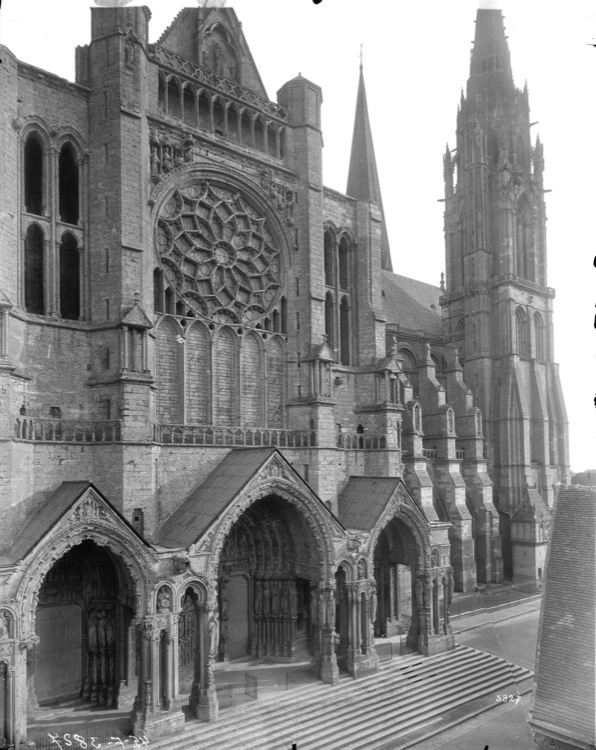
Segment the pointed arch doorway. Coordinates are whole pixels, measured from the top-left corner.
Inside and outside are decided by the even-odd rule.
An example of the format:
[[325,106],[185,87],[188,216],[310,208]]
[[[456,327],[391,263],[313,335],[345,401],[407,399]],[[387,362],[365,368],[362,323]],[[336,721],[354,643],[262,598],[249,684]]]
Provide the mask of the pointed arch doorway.
[[221,662],[251,656],[289,661],[301,656],[314,656],[317,650],[318,610],[316,599],[322,561],[319,545],[302,512],[292,503],[274,492],[255,501],[234,523],[226,537],[219,560],[218,579],[218,599],[220,630],[218,657]]
[[92,704],[116,708],[124,701],[124,686],[132,699],[136,693],[136,685],[132,623],[135,613],[135,586],[121,559],[107,548],[87,539],[73,547],[54,563],[45,576],[39,590],[35,621],[36,633],[40,642],[28,653],[27,674],[29,700],[32,707],[79,697]]

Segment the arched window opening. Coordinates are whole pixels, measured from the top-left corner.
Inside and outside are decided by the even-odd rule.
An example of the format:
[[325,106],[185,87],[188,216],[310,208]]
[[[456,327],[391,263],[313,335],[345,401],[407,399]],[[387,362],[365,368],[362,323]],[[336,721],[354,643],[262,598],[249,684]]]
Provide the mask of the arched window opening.
[[183,302],[179,301],[177,301],[175,307],[177,316],[184,316],[185,314],[185,306]]
[[228,329],[222,328],[217,334],[214,341],[213,358],[214,381],[217,385],[214,389],[214,420],[215,424],[226,426],[237,426],[239,421],[238,400],[238,357],[237,340],[234,334]]
[[168,314],[175,314],[175,299],[173,290],[169,286],[165,291],[165,312]]
[[199,104],[199,127],[208,131],[211,131],[212,127],[211,122],[211,100],[207,93],[203,91],[199,96],[198,102]]
[[264,151],[265,147],[265,143],[264,134],[265,128],[263,120],[260,116],[255,119],[255,147],[259,150]]
[[241,117],[241,139],[242,143],[249,146],[253,146],[252,123],[251,116],[247,110],[243,110]]
[[226,135],[225,113],[225,109],[220,99],[216,98],[213,104],[213,122],[214,132],[222,137]]
[[281,128],[279,132],[279,150],[280,158],[284,159],[286,151],[286,133],[285,128]]
[[59,211],[61,220],[66,223],[73,224],[78,224],[79,220],[79,171],[74,151],[72,145],[67,143],[62,147],[59,157]]
[[465,334],[465,319],[463,318],[458,321],[458,322],[455,328],[455,330],[454,334],[456,339],[464,338]]
[[228,135],[235,140],[239,140],[239,126],[240,126],[238,110],[237,110],[236,106],[232,105],[228,107]]
[[518,209],[517,216],[517,231],[516,274],[521,277],[534,282],[533,259],[533,224],[530,207],[527,200],[523,199]]
[[277,151],[276,145],[277,141],[277,130],[273,124],[269,123],[267,126],[267,151],[270,156],[275,158],[277,155],[276,151]]
[[328,286],[334,286],[334,281],[335,277],[334,270],[334,245],[333,238],[330,232],[326,232],[324,236],[324,262],[325,284]]
[[179,345],[177,341],[177,336],[179,329],[171,318],[164,318],[157,328],[156,333],[155,369],[156,375],[156,406],[157,422],[164,424],[179,424],[181,412],[180,407],[180,369]]
[[335,346],[334,325],[334,304],[332,296],[328,293],[325,299],[325,330],[329,347],[333,350]]
[[278,310],[274,310],[272,316],[272,330],[275,332],[280,332],[280,314]]
[[402,370],[408,378],[413,388],[414,395],[417,396],[418,392],[418,373],[414,357],[410,351],[406,349],[400,349],[398,353],[401,357],[403,361],[402,366]]
[[153,277],[154,299],[154,313],[164,313],[164,296],[163,275],[163,271],[160,269],[154,269]]
[[80,315],[80,256],[76,239],[72,234],[68,233],[63,236],[60,248],[60,313],[63,319],[79,320]]
[[340,307],[340,323],[341,355],[341,364],[346,366],[350,365],[350,342],[350,311],[348,301],[345,297],[341,300]]
[[281,334],[287,334],[287,301],[285,297],[281,297]]
[[197,111],[196,100],[194,92],[190,86],[185,86],[183,95],[184,113],[184,121],[195,128],[197,124]]
[[168,83],[168,113],[175,117],[182,118],[182,113],[181,89],[179,82],[173,78]]
[[27,139],[24,152],[25,164],[24,176],[25,178],[25,209],[28,213],[41,215],[43,211],[43,150],[40,142],[35,134],[31,134]]
[[497,167],[499,160],[499,151],[498,140],[496,134],[491,130],[488,135],[488,158],[490,167]]
[[41,228],[36,224],[31,224],[27,230],[25,242],[25,306],[27,311],[36,314],[44,314],[44,237]]
[[534,321],[536,349],[536,358],[540,361],[546,361],[546,332],[542,317],[539,313],[535,313],[534,317]]
[[525,313],[519,308],[515,312],[516,326],[517,354],[527,359],[529,353],[528,350],[527,324]]
[[167,107],[167,84],[165,78],[160,74],[158,78],[158,107],[164,111],[166,111]]
[[343,236],[339,244],[339,280],[340,288],[347,290],[350,288],[350,283],[349,262],[350,258],[349,253],[349,243],[347,238]]
[[186,419],[189,424],[208,424],[211,420],[211,392],[210,377],[212,369],[211,364],[211,351],[209,331],[201,322],[195,322],[189,329],[186,336],[186,368],[185,372],[186,384],[185,392],[186,396]]

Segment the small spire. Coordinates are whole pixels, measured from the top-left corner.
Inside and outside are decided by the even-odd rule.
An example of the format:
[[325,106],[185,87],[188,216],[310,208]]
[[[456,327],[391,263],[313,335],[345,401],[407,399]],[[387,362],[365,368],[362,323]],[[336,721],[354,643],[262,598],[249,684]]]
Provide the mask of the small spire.
[[360,59],[360,63],[359,67],[361,74],[363,71],[363,43],[361,43],[360,46],[360,56],[359,54]]
[[441,272],[440,283],[440,287],[441,291],[445,292],[446,291],[445,284],[445,276],[444,272]]

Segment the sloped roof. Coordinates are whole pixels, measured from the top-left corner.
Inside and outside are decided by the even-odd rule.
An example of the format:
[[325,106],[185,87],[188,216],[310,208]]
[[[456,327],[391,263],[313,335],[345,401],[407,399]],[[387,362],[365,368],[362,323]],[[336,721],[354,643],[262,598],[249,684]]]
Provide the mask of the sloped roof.
[[594,746],[595,740],[595,699],[594,688],[596,631],[594,605],[596,566],[596,550],[594,542],[594,531],[596,527],[596,489],[587,487],[567,486],[561,489],[555,502],[551,535],[545,566],[545,580],[537,647],[534,694],[528,720],[534,731],[552,732],[552,736],[565,736],[574,747]]
[[441,309],[439,303],[439,299],[444,293],[441,289],[430,284],[386,271],[382,271],[382,283],[384,311],[388,323],[398,324],[403,327],[416,330],[420,329],[431,335],[442,335]]
[[347,528],[368,531],[372,530],[402,480],[396,477],[362,477],[352,476],[340,494],[338,500],[339,521]]
[[361,65],[358,90],[347,187],[346,192],[348,196],[361,200],[368,200],[377,204],[381,212],[382,219],[381,236],[381,265],[383,269],[392,270],[392,265],[387,231],[377,166],[368,111],[363,71]]
[[86,480],[78,481],[64,481],[29,518],[22,529],[17,535],[5,558],[5,562],[11,560],[18,561],[24,558],[35,546],[60,520],[89,488],[93,490],[119,519],[124,524],[147,546],[149,546],[125,518],[102,494],[90,481]]
[[550,510],[538,491],[533,488],[526,488],[522,501],[511,517],[512,521],[520,522],[527,521],[531,522],[544,518],[550,518],[551,514]]
[[217,517],[221,515],[251,478],[257,473],[267,459],[275,452],[275,448],[233,449],[174,512],[163,522],[154,539],[154,544],[170,548],[185,548],[197,541]]

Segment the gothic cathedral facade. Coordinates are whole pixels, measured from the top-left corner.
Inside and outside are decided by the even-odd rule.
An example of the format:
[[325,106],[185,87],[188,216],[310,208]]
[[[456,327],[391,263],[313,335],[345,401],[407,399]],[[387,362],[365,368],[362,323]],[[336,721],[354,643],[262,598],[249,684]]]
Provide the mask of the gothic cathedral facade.
[[322,184],[321,89],[301,76],[287,82],[270,102],[233,9],[204,7],[182,10],[155,45],[148,42],[149,10],[136,8],[92,8],[91,43],[77,49],[74,84],[26,64],[3,48],[0,139],[4,168],[0,199],[3,226],[0,271],[0,736],[17,743],[27,736],[27,717],[48,701],[77,695],[95,704],[131,708],[135,727],[155,737],[180,730],[184,700],[201,720],[217,716],[214,664],[249,655],[289,661],[307,652],[320,679],[334,684],[341,669],[355,676],[378,669],[375,637],[397,635],[425,655],[454,648],[448,613],[453,592],[470,592],[479,584],[540,579],[555,487],[568,477],[566,416],[552,346],[552,289],[547,286],[542,145],[530,142],[528,95],[514,86],[500,11],[479,11],[470,77],[458,111],[456,148],[444,154],[446,286],[436,287],[393,273],[361,71],[346,195]]

